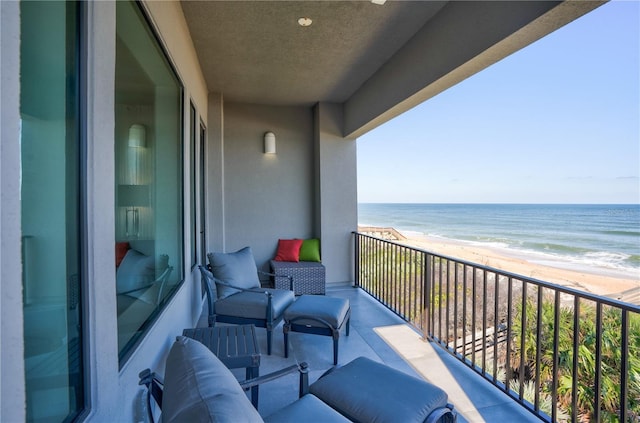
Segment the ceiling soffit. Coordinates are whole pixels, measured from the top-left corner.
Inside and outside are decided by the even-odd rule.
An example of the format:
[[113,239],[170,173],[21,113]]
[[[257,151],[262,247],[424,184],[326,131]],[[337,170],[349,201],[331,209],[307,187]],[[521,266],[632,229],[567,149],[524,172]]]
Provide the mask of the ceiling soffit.
[[[320,101],[343,103],[425,25],[447,3],[431,1],[388,1],[383,7],[364,1],[182,1],[182,6],[209,91],[222,93],[228,101],[278,105],[310,105]],[[306,28],[298,25],[297,21],[301,16],[313,19],[313,24]]]

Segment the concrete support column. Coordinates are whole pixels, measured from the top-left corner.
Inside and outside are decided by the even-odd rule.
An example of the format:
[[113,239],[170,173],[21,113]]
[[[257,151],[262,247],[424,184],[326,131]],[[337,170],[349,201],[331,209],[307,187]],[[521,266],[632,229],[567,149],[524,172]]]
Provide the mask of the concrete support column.
[[223,96],[218,93],[209,93],[208,99],[207,134],[206,158],[205,162],[206,182],[206,214],[207,242],[206,251],[224,251],[226,242],[225,237],[225,218],[224,213],[225,207],[224,178],[225,173],[224,166],[224,103]]
[[316,176],[315,231],[321,239],[322,260],[326,267],[327,283],[333,283],[353,281],[353,244],[351,232],[357,229],[357,152],[355,139],[347,139],[342,136],[343,122],[343,105],[331,103],[320,103],[315,107],[314,150]]

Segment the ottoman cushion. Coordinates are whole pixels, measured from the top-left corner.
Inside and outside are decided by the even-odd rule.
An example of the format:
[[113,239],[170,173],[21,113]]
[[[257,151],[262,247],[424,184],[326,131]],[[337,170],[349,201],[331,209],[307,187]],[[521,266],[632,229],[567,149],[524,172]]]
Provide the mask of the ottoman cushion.
[[304,317],[312,317],[323,320],[330,324],[333,328],[339,328],[343,322],[349,310],[349,301],[345,299],[332,297],[308,295],[302,295],[288,308],[284,311],[284,319],[287,321],[293,321],[294,324],[307,325],[314,327],[325,327],[320,322],[310,319],[304,319]]
[[340,368],[328,373],[310,386],[310,392],[335,409],[339,410],[349,419],[355,421],[369,421],[394,423],[399,422],[424,422],[431,412],[438,408],[446,406],[448,397],[442,389],[423,380],[408,375],[397,370],[364,357],[360,357]]

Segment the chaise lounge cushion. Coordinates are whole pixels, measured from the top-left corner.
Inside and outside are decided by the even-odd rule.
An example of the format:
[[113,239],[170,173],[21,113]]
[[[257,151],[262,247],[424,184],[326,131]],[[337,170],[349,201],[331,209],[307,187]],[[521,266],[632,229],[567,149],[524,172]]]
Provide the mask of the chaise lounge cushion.
[[[260,282],[258,277],[258,273],[254,258],[250,247],[246,247],[232,253],[209,253],[208,258],[210,263],[213,276],[218,279],[228,284],[241,288],[248,289],[260,287]],[[216,288],[219,300],[241,291],[221,284],[217,284]]]
[[339,413],[328,406],[312,394],[307,394],[298,400],[265,418],[265,423],[291,423],[310,422],[333,423],[351,422]]
[[333,408],[341,411],[344,416],[353,421],[386,423],[407,422],[424,422],[433,410],[447,405],[447,393],[436,386],[364,357],[360,357],[322,377],[310,386],[310,392]]
[[[216,313],[222,315],[243,317],[253,319],[265,319],[268,300],[267,295],[258,295],[254,292],[248,292],[244,291],[216,301]],[[285,309],[296,299],[293,291],[275,289],[263,288],[255,291],[260,292],[270,292],[272,295],[272,316],[281,316]]]
[[263,420],[251,403],[233,375],[208,348],[196,341],[185,337],[179,336],[173,345],[167,359],[164,383],[164,389],[162,411],[162,419],[163,423],[178,422],[262,422]]

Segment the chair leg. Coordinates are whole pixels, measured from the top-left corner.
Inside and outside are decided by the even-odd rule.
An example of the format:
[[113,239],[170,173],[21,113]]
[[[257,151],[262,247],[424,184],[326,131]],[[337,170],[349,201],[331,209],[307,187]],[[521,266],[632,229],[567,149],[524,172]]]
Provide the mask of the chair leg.
[[288,359],[288,336],[290,329],[290,325],[286,323],[285,323],[283,327],[284,348],[284,357]]
[[338,349],[339,335],[339,331],[335,329],[331,328],[332,330],[333,336],[333,353],[334,363],[332,364],[337,365],[338,363]]
[[[259,394],[259,386],[255,386],[251,388],[251,401],[255,409],[258,410]],[[246,376],[246,379],[251,379],[259,377],[259,367],[247,367],[245,372]]]
[[272,330],[273,329],[267,328],[267,347],[268,355],[271,355],[272,345]]

